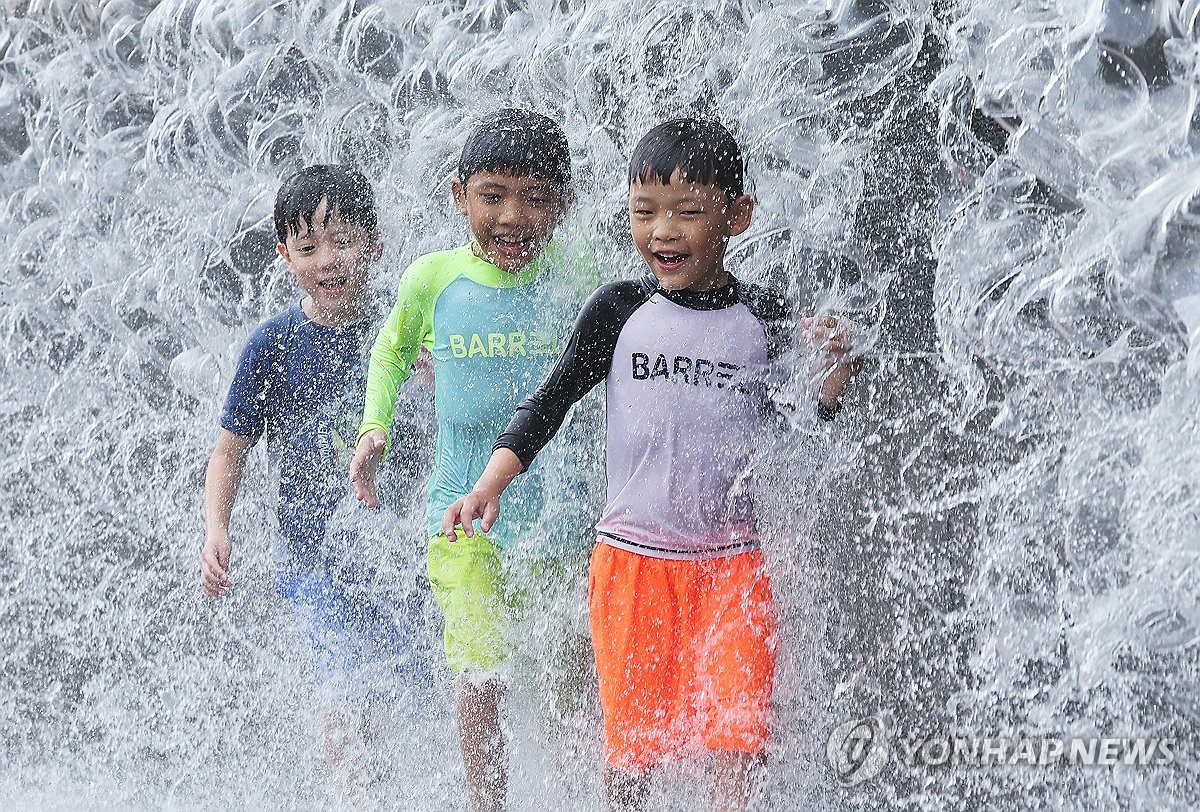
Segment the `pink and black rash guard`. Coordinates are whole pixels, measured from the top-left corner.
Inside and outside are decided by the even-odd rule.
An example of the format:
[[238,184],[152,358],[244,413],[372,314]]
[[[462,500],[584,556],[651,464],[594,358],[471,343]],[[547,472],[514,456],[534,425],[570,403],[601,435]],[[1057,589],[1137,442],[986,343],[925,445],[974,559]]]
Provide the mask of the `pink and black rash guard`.
[[[494,447],[511,449],[526,468],[561,425],[570,407],[601,380],[607,380],[607,505],[596,527],[604,543],[653,557],[687,559],[718,557],[752,550],[759,545],[749,487],[749,457],[761,437],[770,407],[765,379],[768,366],[787,347],[793,328],[791,308],[779,294],[735,280],[711,291],[668,291],[660,288],[654,276],[612,283],[598,289],[583,307],[565,351],[544,383],[520,406]],[[817,408],[824,419],[833,413]]]

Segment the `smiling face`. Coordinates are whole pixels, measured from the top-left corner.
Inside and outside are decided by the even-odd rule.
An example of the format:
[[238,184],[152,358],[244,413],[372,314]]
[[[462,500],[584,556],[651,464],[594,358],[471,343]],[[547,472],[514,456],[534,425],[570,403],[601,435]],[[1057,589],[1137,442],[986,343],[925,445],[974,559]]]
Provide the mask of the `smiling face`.
[[476,254],[507,272],[518,273],[530,264],[548,243],[561,219],[567,204],[560,190],[550,181],[535,175],[515,175],[491,171],[481,171],[471,175],[465,183],[456,178],[451,184],[454,200],[461,213],[467,217],[476,245]]
[[315,321],[326,326],[343,326],[359,320],[363,315],[370,264],[378,259],[382,252],[381,241],[361,225],[344,221],[336,208],[330,215],[326,199],[321,201],[313,214],[311,223],[301,218],[298,231],[289,231],[286,241],[277,245],[277,250],[308,296],[302,304],[306,314]]
[[753,200],[745,194],[731,201],[720,186],[688,182],[677,169],[665,185],[654,177],[631,183],[629,195],[629,213],[632,236],[639,252],[664,289],[672,290],[706,290],[724,285],[727,279],[723,261],[729,238],[744,232],[749,226],[753,209]]

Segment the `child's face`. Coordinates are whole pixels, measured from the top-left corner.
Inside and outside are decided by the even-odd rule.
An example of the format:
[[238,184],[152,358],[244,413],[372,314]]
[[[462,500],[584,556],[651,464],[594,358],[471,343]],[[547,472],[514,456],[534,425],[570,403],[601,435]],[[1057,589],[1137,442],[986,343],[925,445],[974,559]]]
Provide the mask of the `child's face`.
[[481,257],[510,273],[520,272],[536,258],[550,240],[566,209],[567,201],[553,182],[536,176],[523,176],[491,171],[473,173],[465,184],[457,178],[451,182],[455,202],[461,213],[467,218]]
[[726,279],[723,261],[729,238],[745,232],[750,223],[754,201],[745,194],[731,202],[723,189],[715,185],[699,184],[686,180],[677,169],[665,185],[652,178],[647,182],[634,181],[630,186],[629,212],[632,237],[640,254],[665,290],[705,290],[723,285]]
[[382,242],[360,225],[343,220],[336,208],[325,224],[327,201],[322,200],[315,211],[312,224],[301,220],[299,231],[289,233],[285,242],[277,244],[277,250],[312,301],[312,311],[309,316],[320,322],[336,326],[351,323],[361,318],[364,295],[366,290],[370,264],[378,259],[382,252]]

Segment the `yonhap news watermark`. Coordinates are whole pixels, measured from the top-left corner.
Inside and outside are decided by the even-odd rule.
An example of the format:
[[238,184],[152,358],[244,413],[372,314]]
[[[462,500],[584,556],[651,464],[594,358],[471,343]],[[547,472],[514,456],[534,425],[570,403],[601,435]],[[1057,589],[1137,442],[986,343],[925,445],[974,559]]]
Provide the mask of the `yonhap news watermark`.
[[1051,768],[1064,766],[1111,767],[1122,765],[1142,767],[1161,767],[1175,763],[1176,739],[1170,738],[1100,736],[1096,737],[1053,736],[978,736],[959,734],[904,736],[888,731],[880,718],[869,717],[843,722],[831,732],[826,749],[829,762],[841,785],[851,787],[873,779],[894,759],[907,766],[932,769],[959,768],[972,769],[1021,766]]

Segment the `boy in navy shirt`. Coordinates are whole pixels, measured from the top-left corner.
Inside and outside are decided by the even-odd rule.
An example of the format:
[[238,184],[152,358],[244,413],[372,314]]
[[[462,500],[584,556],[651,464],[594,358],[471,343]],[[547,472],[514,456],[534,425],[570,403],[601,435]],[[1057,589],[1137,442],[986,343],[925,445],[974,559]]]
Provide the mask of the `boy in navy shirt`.
[[[243,348],[221,418],[221,431],[207,469],[205,488],[206,539],[201,556],[202,591],[216,599],[230,589],[230,516],[249,450],[264,434],[278,491],[274,547],[277,569],[277,591],[288,603],[310,645],[316,678],[327,702],[325,741],[329,763],[353,772],[344,751],[351,738],[346,713],[361,710],[355,702],[405,689],[422,694],[432,684],[430,648],[419,629],[420,594],[399,610],[374,604],[366,593],[367,566],[339,564],[328,537],[335,508],[348,496],[345,479],[353,449],[366,375],[366,358],[375,329],[369,316],[368,274],[382,252],[372,189],[365,176],[343,166],[315,164],[286,179],[278,192],[274,214],[279,253],[306,295],[301,301],[256,327]],[[376,693],[365,690],[374,679]]]

